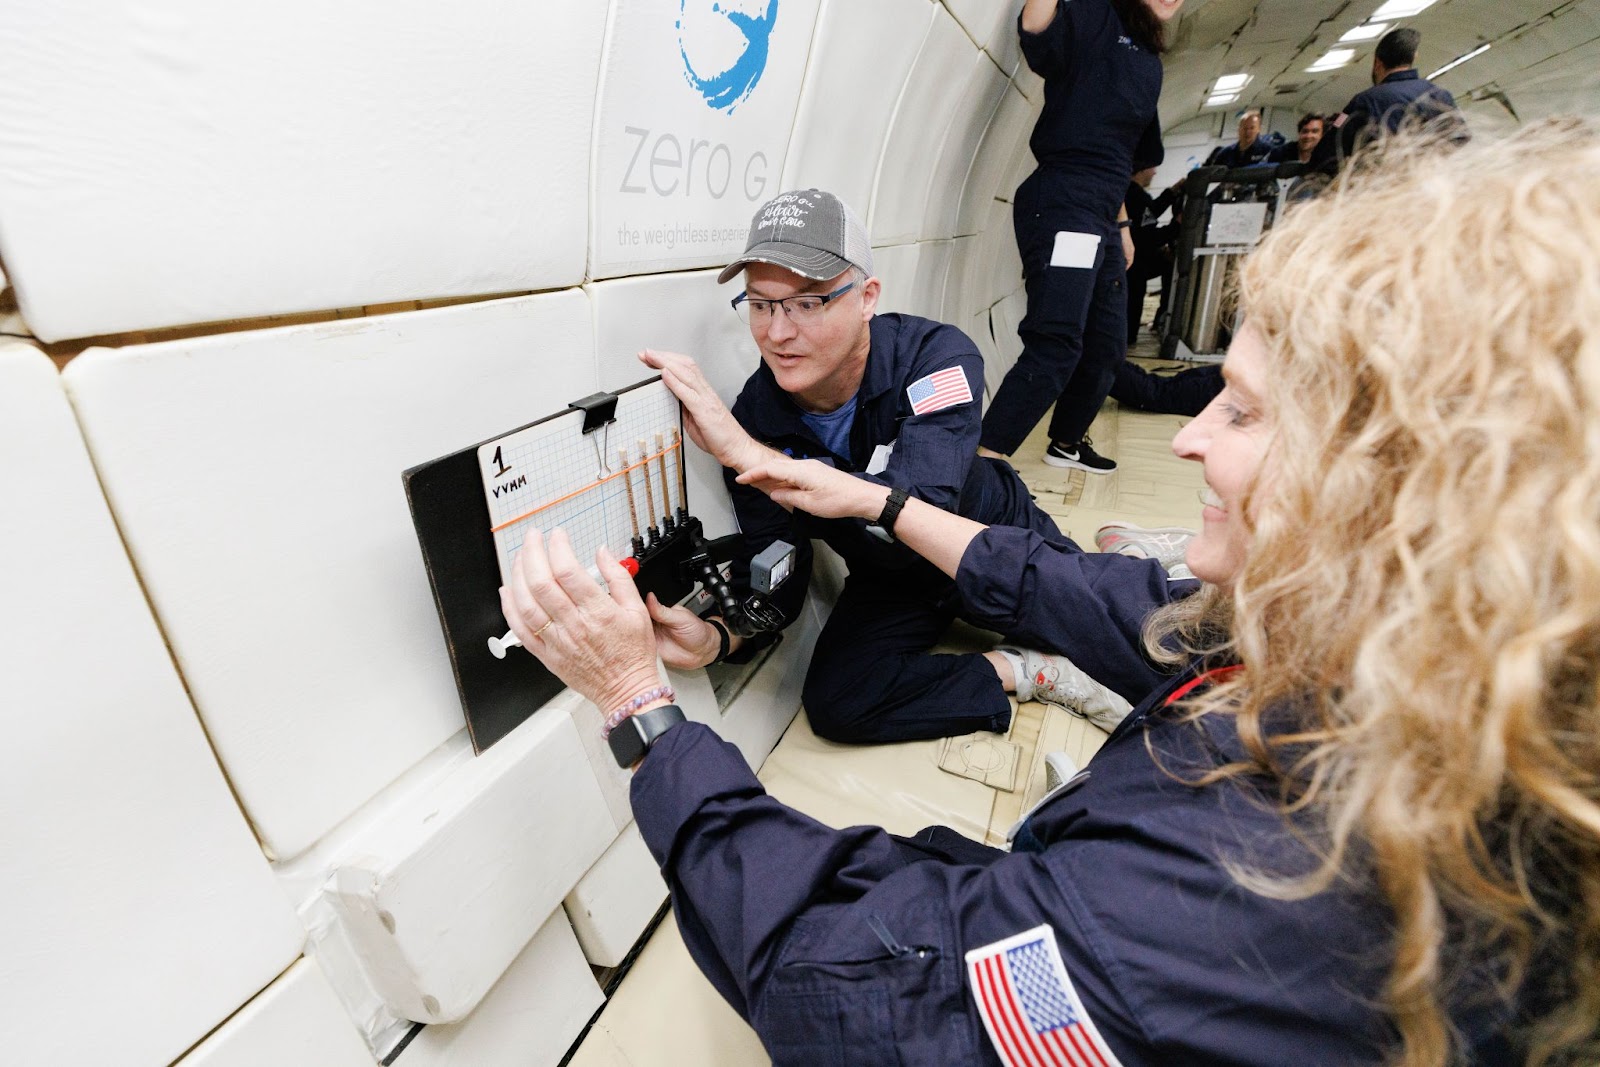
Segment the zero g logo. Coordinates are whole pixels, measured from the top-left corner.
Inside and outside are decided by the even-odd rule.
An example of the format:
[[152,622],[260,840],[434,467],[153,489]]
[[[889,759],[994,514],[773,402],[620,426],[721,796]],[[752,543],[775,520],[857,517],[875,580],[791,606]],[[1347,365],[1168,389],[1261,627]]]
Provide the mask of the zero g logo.
[[766,69],[772,32],[778,8],[778,0],[679,0],[678,42],[686,80],[702,96],[710,108],[731,112],[751,94]]

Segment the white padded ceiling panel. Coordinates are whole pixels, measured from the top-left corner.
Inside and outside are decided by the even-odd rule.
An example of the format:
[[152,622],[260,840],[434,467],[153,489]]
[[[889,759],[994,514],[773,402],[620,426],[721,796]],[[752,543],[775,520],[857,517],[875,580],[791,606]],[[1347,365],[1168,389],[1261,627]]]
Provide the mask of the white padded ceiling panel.
[[1037,113],[1037,107],[1009,85],[1004,92],[999,107],[982,133],[982,139],[973,154],[971,169],[963,186],[955,232],[962,235],[977,233],[988,218],[990,203],[1002,193],[1009,201],[1015,187],[1002,189],[1001,184],[1021,145],[1025,145]]
[[593,341],[587,297],[571,291],[354,320],[84,353],[64,374],[109,498],[202,717],[243,804],[275,858],[292,858],[464,724],[400,472],[554,412],[595,387]]
[[[1019,5],[1006,4],[1007,14],[1005,18],[997,21],[984,45],[985,50],[993,57],[997,65],[1010,76],[1019,80],[1024,78],[1033,79],[1029,87],[1042,87],[1042,81],[1027,68],[1021,54],[1017,28]],[[1025,90],[1025,95],[1034,95]]]
[[919,238],[944,130],[966,120],[958,113],[967,74],[980,53],[945,8],[936,5],[933,22],[910,73],[894,113],[875,182],[870,221],[873,244],[901,244]]
[[928,310],[919,302],[916,283],[917,267],[921,257],[921,246],[915,242],[874,248],[874,268],[882,286],[877,309],[884,313],[896,312],[927,316]]
[[247,5],[171,0],[148,4],[63,0],[13,6],[0,73],[0,244],[28,323],[46,341],[161,326],[395,301],[557,287],[582,280],[592,102],[606,4],[507,4],[478,0],[446,7],[414,0]]
[[940,300],[946,321],[962,323],[978,310],[977,302],[970,294],[968,280],[973,253],[978,241],[977,237],[961,237],[952,241],[949,262],[946,268],[944,289]]
[[319,1067],[372,1067],[377,1062],[314,961],[302,958],[183,1058],[173,1067],[285,1067],[289,1065],[315,1065]]
[[[755,207],[777,193],[820,0],[782,0],[748,0],[613,0],[596,112],[592,175],[594,184],[591,276],[603,277],[725,263],[741,252]],[[603,9],[602,3],[575,5]]]
[[0,749],[0,894],[6,949],[0,956],[0,1047],[7,1062],[19,1064],[114,1063],[138,1066],[168,1064],[274,978],[299,952],[304,934],[235,804],[160,637],[109,513],[53,364],[30,344],[0,342],[0,524],[0,705],[7,742]]
[[967,319],[966,331],[977,346],[984,360],[984,379],[985,407],[997,389],[1004,374],[1000,366],[1000,356],[993,337],[990,311],[983,311]]
[[394,1062],[399,1067],[540,1067],[557,1064],[604,999],[563,912],[557,908],[471,1015],[458,1023],[426,1026]]
[[990,41],[1003,32],[1009,24],[1015,21],[1017,5],[1008,0],[941,0],[976,45],[981,48],[986,47]]
[[926,0],[824,0],[784,172],[783,188],[820,187],[836,194],[865,220],[871,206],[873,180],[895,107],[937,6]]
[[[720,286],[715,281],[717,270],[604,281],[588,287],[594,308],[601,388],[615,389],[656,373],[637,360],[638,350],[648,347],[684,353],[694,357],[725,403],[731,404],[761,360],[749,330],[728,304],[743,289],[738,278]],[[735,527],[719,464],[698,449],[690,446],[687,453],[687,491],[694,513],[704,522],[708,534],[730,533]]]
[[953,241],[929,241],[920,243],[921,253],[918,260],[915,278],[915,303],[926,309],[923,314],[927,317],[940,321],[958,321],[946,306],[944,300],[947,278],[952,263]]
[[979,52],[970,68],[960,101],[947,128],[929,187],[929,196],[921,233],[923,240],[952,238],[956,233],[959,205],[971,171],[976,167],[976,159],[985,131],[990,125],[1009,83],[986,53]]

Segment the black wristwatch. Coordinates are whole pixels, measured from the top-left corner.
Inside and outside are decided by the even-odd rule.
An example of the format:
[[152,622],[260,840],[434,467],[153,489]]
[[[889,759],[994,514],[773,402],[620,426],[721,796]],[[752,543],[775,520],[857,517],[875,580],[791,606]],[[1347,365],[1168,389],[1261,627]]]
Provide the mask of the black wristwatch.
[[902,488],[891,488],[882,511],[873,525],[879,529],[892,540],[893,536],[893,528],[898,516],[908,501],[908,494]]
[[608,742],[614,758],[621,768],[629,768],[646,754],[653,743],[670,728],[685,721],[685,715],[681,708],[674,704],[666,704],[623,720],[609,733]]

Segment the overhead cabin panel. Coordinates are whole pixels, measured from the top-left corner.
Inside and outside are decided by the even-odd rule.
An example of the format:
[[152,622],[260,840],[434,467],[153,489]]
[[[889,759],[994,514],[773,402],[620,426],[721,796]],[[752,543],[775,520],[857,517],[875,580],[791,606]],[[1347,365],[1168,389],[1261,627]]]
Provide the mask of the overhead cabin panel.
[[580,282],[584,271],[591,118],[605,4],[506,4],[477,0],[445,7],[416,0],[241,5],[179,0],[159,5],[63,0],[12,7],[0,58],[0,249],[32,331],[45,340],[407,300],[549,288]]
[[709,266],[726,262],[744,248],[749,223],[756,207],[778,191],[820,0],[681,0],[614,0],[605,46],[593,141],[593,224],[590,241],[590,275],[596,278]]
[[876,181],[871,212],[870,227],[874,245],[903,243],[919,239],[944,130],[963,119],[958,113],[967,74],[980,53],[945,8],[936,5],[933,23],[900,97],[884,147]]
[[824,0],[784,171],[783,188],[819,187],[835,193],[866,222],[871,203],[874,178],[895,107],[933,19],[936,5],[928,0]]

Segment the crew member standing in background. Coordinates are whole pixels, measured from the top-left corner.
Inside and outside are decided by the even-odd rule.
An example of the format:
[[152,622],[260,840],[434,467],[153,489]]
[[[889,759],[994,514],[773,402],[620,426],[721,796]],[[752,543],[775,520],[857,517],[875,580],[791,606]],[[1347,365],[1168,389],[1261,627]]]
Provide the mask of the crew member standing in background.
[[1054,403],[1046,463],[1104,475],[1117,466],[1091,449],[1086,433],[1107,394],[1126,347],[1126,265],[1117,221],[1135,158],[1156,163],[1162,160],[1157,105],[1161,88],[1165,25],[1183,5],[1181,0],[1026,0],[1019,21],[1021,47],[1030,67],[1045,80],[1045,105],[1029,141],[1039,167],[1018,188],[1014,201],[1014,226],[1024,269],[1028,310],[1018,330],[1025,349],[1000,386],[983,420],[980,454],[1009,458]]

